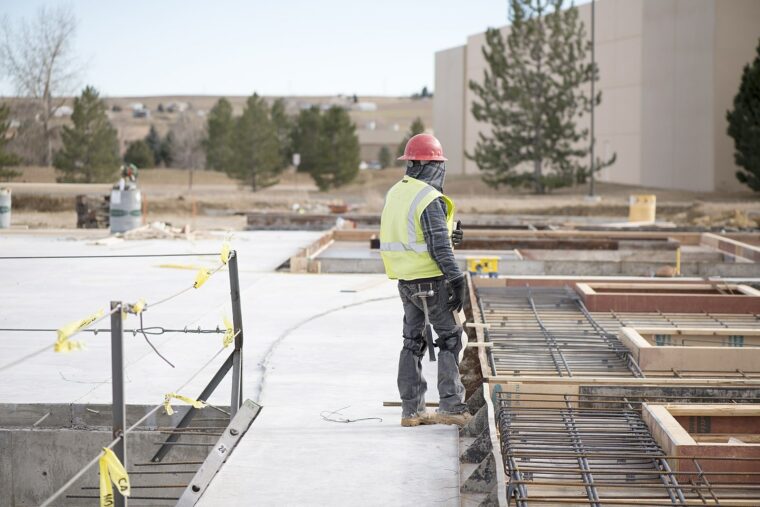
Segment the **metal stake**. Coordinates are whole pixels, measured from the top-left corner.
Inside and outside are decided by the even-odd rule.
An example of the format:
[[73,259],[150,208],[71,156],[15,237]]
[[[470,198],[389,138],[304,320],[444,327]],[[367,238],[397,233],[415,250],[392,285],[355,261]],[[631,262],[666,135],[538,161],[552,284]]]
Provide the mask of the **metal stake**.
[[[112,434],[114,439],[121,437],[112,449],[126,470],[127,466],[126,439],[126,418],[124,388],[124,356],[122,322],[121,302],[111,301],[110,306],[112,311],[111,318],[111,351],[112,373],[112,403],[113,425]],[[117,490],[114,494],[114,507],[127,507],[127,499]]]
[[242,372],[243,364],[242,350],[243,346],[243,337],[242,316],[237,258],[237,254],[234,249],[230,254],[228,264],[230,283],[231,304],[233,316],[233,330],[235,334],[235,347],[232,355],[233,359],[232,386],[230,409],[231,418],[233,419],[238,409],[242,404],[243,400],[242,382],[243,378]]

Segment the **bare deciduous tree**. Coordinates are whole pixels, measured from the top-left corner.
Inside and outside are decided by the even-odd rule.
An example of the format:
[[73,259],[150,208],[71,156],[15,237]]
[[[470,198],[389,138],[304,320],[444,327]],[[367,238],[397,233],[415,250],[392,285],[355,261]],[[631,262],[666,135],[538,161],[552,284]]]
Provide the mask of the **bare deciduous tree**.
[[205,151],[202,143],[206,136],[205,128],[203,120],[195,115],[184,113],[172,125],[165,141],[169,152],[168,157],[171,161],[171,166],[179,168],[188,169],[188,189],[192,191],[194,171],[205,167],[206,159]]
[[52,161],[53,128],[51,121],[56,109],[63,105],[65,95],[71,94],[80,71],[73,54],[73,40],[78,25],[71,6],[59,6],[53,9],[42,6],[33,20],[21,20],[16,28],[12,27],[9,19],[5,18],[0,26],[0,63],[4,72],[14,84],[19,95],[31,98],[40,103],[40,118],[43,128],[45,144],[45,163],[49,165]]
[[182,114],[170,128],[170,130],[172,167],[187,169],[202,169],[205,164],[205,155],[202,143],[205,136],[203,119],[191,114]]
[[46,153],[46,140],[43,127],[39,120],[41,116],[41,107],[37,101],[25,100],[18,100],[13,102],[11,108],[12,118],[18,122],[16,133],[10,140],[8,144],[8,149],[19,156],[25,165],[41,166],[46,165],[45,157]]

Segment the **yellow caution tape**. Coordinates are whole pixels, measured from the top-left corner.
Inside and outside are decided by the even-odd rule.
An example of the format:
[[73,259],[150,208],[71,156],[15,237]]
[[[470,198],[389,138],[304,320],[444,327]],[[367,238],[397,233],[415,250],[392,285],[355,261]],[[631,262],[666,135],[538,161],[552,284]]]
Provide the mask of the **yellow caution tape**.
[[138,300],[138,301],[131,305],[131,312],[135,314],[135,315],[139,315],[144,310],[146,305],[146,301],[142,298]]
[[100,482],[100,507],[112,507],[114,504],[114,496],[112,487],[112,483],[116,486],[121,494],[126,497],[130,496],[131,492],[129,478],[125,468],[111,449],[103,448],[103,454],[99,460]]
[[69,339],[72,335],[90,325],[104,315],[104,311],[102,309],[97,312],[83,319],[69,323],[57,330],[57,339],[54,348],[54,352],[69,352],[74,350],[78,350],[82,348],[82,342],[70,341]]
[[201,409],[206,406],[205,402],[174,393],[169,393],[165,395],[164,406],[167,415],[172,415],[174,411],[171,406],[171,399],[173,398],[184,402],[191,405],[197,409]]
[[231,249],[230,242],[226,241],[222,244],[221,255],[220,253],[221,262],[226,265],[228,262],[230,257]]
[[208,279],[211,275],[211,271],[207,269],[200,269],[197,274],[194,282],[193,287],[197,289],[201,287]]
[[69,323],[57,330],[58,341],[63,341],[68,339],[72,335],[78,331],[91,324],[104,315],[104,311],[102,309],[97,312],[83,319]]
[[226,330],[223,339],[223,347],[226,348],[233,342],[235,336],[234,329],[233,325],[227,317],[225,316],[223,320]]
[[57,341],[54,345],[54,351],[58,353],[67,353],[76,350],[80,350],[84,348],[83,342],[79,341],[73,341],[68,339],[63,341]]

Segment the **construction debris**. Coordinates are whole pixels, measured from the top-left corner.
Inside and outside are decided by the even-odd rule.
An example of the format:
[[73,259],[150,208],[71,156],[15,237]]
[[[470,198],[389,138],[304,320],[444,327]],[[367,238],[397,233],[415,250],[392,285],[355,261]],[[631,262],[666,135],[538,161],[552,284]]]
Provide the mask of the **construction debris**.
[[168,239],[188,240],[203,239],[209,239],[213,236],[200,231],[191,231],[191,226],[187,224],[181,227],[174,227],[168,223],[160,222],[154,222],[123,233],[118,233],[114,236],[128,240]]
[[103,196],[76,195],[77,228],[83,228],[87,229],[96,228],[109,228],[109,218],[110,196],[107,195]]

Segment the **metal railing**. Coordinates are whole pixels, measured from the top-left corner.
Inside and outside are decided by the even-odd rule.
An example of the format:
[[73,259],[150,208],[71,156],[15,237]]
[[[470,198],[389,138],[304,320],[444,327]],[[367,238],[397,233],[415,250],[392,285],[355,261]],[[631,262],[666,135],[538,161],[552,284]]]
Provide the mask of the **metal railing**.
[[[127,446],[127,435],[134,430],[163,407],[163,402],[157,405],[129,427],[126,422],[126,402],[124,394],[124,332],[121,312],[130,306],[120,301],[110,301],[110,311],[112,410],[112,440],[104,447],[112,450],[126,470],[128,461]],[[229,273],[230,292],[233,321],[234,348],[225,361],[196,399],[205,403],[225,376],[232,370],[232,383],[230,403],[230,420],[234,417],[243,402],[243,335],[242,314],[237,252],[232,250],[226,263]],[[71,478],[42,503],[41,507],[51,506],[58,499],[90,469],[98,462],[102,454],[99,454],[80,468]],[[169,453],[181,435],[182,431],[172,431],[150,461],[157,464]],[[197,370],[193,374],[183,385],[173,391],[179,392],[192,381],[215,359],[225,350],[223,346],[213,357]],[[191,405],[174,430],[180,430],[188,426],[198,411]],[[127,499],[118,490],[114,492],[114,507],[123,507],[127,505]],[[184,290],[159,302],[164,302],[185,292]],[[157,256],[188,255],[188,254],[158,254]],[[122,256],[94,256],[92,257],[123,257]],[[220,255],[218,254],[189,254],[192,255]],[[147,254],[134,257],[152,257]],[[46,258],[69,258],[60,256]],[[15,366],[15,362],[8,366]]]

